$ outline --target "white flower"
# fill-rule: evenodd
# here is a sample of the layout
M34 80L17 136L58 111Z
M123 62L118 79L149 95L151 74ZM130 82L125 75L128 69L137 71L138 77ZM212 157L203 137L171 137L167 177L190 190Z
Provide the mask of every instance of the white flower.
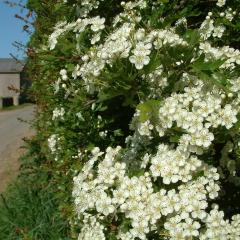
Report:
M224 6L226 2L226 0L218 0L216 5L220 7Z
M185 223L183 223L184 232L183 233L185 237L189 237L192 236L196 237L200 234L199 233L198 229L200 228L200 224L199 223L195 221L193 223L193 220L189 218L188 217L185 221Z
M60 88L61 79L59 77L58 79L53 85L55 92L54 90L54 94L57 94L59 92Z
M140 125L138 129L140 135L151 136L151 130L153 129L153 125L149 123L151 122L148 120L143 123L140 123Z
M209 186L208 184L206 188L209 193L209 197L212 199L215 199L218 195L218 193L220 189L219 185L214 183L213 181L209 182Z
M137 43L136 47L133 51L133 53L138 55L140 54L145 55L149 55L151 52L152 44L150 43L146 43L140 42L138 43Z
M146 168L146 167L148 164L150 159L150 155L147 153L146 153L143 158L141 166L141 168Z
M148 56L151 52L152 45L153 44L149 43L144 44L143 42L139 42L136 46L136 47L133 51L134 55L130 56L129 59L131 63L135 64L135 67L138 69L142 69L144 65L147 65L150 61L150 57Z
M105 23L105 18L101 18L98 16L96 17L91 19L90 24L91 22L91 30L95 32L96 32L105 28L104 21Z
M111 203L112 203L112 202L111 198L107 197L102 199L97 200L96 204L96 208L98 212L102 213L106 216L114 212L115 208Z
M100 41L100 33L98 33L94 35L91 40L91 44L93 45L99 41Z
M223 26L217 26L219 27L215 27L213 33L213 37L216 37L221 38L225 30L225 27Z
M219 111L220 118L221 124L222 125L226 127L228 129L232 127L234 123L238 122L237 121L236 114L237 116L237 111L235 109L234 110L230 104L226 104L224 108Z
M80 66L77 64L74 69L72 73L72 77L75 79L79 76L81 75Z
M67 80L68 78L67 74L67 70L66 69L62 69L61 68L60 73L62 80Z
M130 56L129 60L130 60L131 63L135 64L136 69L140 69L139 70L141 69L150 62L150 58L151 57L140 54L137 54L137 55Z
M142 29L138 29L134 36L135 40L140 41L142 41L144 39L145 35L145 29L141 28Z
M193 144L196 144L198 146L202 146L206 148L209 147L214 139L214 135L210 132L209 131L208 129L203 129L198 132L194 133L193 136L195 139L196 140L192 140Z

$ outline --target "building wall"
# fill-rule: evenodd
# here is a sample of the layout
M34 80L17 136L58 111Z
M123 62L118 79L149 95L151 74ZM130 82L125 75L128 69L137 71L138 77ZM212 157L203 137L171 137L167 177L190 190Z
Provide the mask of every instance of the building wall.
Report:
M0 98L12 97L19 96L19 92L16 92L12 90L9 90L8 87L12 85L15 88L19 90L20 90L20 74L18 73L0 73Z

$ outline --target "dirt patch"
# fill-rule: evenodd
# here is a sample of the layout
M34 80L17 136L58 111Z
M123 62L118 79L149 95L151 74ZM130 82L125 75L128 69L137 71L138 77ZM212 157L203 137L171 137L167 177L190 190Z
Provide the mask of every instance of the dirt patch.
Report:
M8 184L16 178L18 174L19 166L20 168L19 158L25 153L26 149L22 147L24 145L24 141L20 138L19 138L7 146L5 150L0 153L1 155L0 179L0 193L4 191L7 188ZM30 133L24 135L28 138L30 137L34 134L29 132Z
M24 154L25 149L21 147L24 145L23 137L29 137L35 134L34 133L29 124L34 118L35 106L31 105L32 106L27 106L17 109L10 111L1 111L0 114L0 192L4 191L9 183L14 179L15 179L18 173L19 165L20 165L18 160L20 156ZM23 119L23 121L19 121L19 119Z

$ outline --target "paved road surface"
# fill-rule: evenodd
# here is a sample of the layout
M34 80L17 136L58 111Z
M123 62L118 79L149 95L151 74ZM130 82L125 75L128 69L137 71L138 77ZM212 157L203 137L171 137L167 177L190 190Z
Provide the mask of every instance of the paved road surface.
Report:
M18 120L18 118L28 121L32 120L34 116L34 106L26 106L26 107L14 110L6 111L0 111L0 192L4 190L6 186L13 177L16 176L19 165L18 160L19 156L23 153L23 149L19 149L23 144L22 138L32 136L34 131L29 128L29 124Z

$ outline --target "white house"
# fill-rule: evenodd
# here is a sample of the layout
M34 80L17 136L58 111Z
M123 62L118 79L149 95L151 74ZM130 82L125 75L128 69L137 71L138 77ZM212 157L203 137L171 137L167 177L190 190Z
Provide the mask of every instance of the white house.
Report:
M13 98L13 102L14 106L19 104L20 86L20 74L23 69L24 65L20 63L13 59L7 58L0 58L0 109L2 108L3 104L3 99L6 98Z

